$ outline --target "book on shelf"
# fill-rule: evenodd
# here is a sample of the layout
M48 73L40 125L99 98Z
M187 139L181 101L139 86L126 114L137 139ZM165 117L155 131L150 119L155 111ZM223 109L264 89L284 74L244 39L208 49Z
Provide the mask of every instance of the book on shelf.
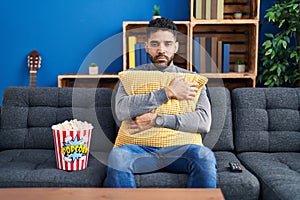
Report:
M194 53L193 57L194 61L195 71L198 73L206 73L206 54L207 56L206 49L206 38L204 37L195 37L194 40Z
M195 5L194 3L195 9L195 18L198 19L202 19L202 0L195 0Z
M145 49L145 45L144 43L140 43L140 47L141 55L140 53L141 57L141 65L143 64L147 64L151 62L149 57L148 54Z
M201 0L202 2L202 19L206 19L206 0Z
M217 50L218 53L216 54L218 55L217 58L217 73L221 73L222 72L223 62L223 43L222 41L218 41Z
M129 68L135 68L136 65L135 60L135 51L136 37L134 36L129 36L128 39L128 50L129 58L128 56L129 60Z
M128 51L129 57L128 55L129 61L128 60L129 68L134 68L140 65L150 63L150 59L145 49L145 44L143 43L137 43L136 41L136 37L134 36L129 36L128 39Z
M200 73L206 73L206 59L207 53L205 47L206 49L206 41L205 37L200 37L200 53L199 51L200 55Z
M198 19L206 19L206 0L195 0L195 18Z
M206 3L206 7L205 5L206 8L205 19L210 20L211 18L211 0L207 0Z
M211 37L205 37L205 42L206 58L205 62L206 64L206 68L205 72L208 73L210 73L211 72L212 62L211 52L212 48L212 41Z
M193 41L193 55L194 53L193 57L194 71L198 73L200 72L200 39L199 37L195 37Z
M216 37L212 37L211 40L211 55L210 53L211 59L211 71L209 72L213 73L217 73L218 69L217 71L218 59L217 60L218 56L218 38Z
M204 19L208 20L213 19L223 19L224 9L224 0L195 0L195 5L194 3L195 9L195 18L198 19Z
M219 70L217 70L218 62L218 38L216 37L206 37L206 54L207 52L206 61L206 72L209 73L215 73ZM221 54L220 56L222 56Z
M141 46L140 43L136 43L135 46L135 66L137 66L141 65L141 49L140 51Z
M150 63L150 60L148 55L145 49L145 44L143 43L136 43L135 46L135 65L138 66L145 64Z
M226 43L223 43L223 73L228 73L230 70L230 44Z
M217 0L211 0L211 19L217 19Z
M224 0L217 0L217 19L221 20L222 19L224 18Z
M193 60L194 68L195 72L200 73L215 73L222 72L224 55L223 54L223 45L222 41L219 41L217 37L196 37L194 38L193 47Z

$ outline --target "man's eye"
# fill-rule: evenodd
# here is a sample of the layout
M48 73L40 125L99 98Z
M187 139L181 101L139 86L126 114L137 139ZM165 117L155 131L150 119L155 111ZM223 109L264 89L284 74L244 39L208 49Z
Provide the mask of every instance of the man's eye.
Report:
M156 47L160 45L156 42L151 42L151 44L150 42L151 46Z
M173 42L166 42L165 45L168 46L172 46L173 44Z

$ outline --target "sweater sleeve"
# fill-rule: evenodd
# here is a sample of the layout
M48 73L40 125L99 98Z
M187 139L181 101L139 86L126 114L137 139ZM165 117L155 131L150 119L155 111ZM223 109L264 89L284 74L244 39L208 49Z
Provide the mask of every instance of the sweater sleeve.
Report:
M160 105L168 101L168 97L167 96L164 88L145 94L135 95L129 96L126 92L122 83L120 81L119 86L116 94L115 105L116 115L118 119L118 120L122 121L125 120L132 119L135 117L151 111L152 110L156 108Z
M170 115L163 115L164 121L163 127L187 132L196 132L205 133L209 132L211 125L211 107L210 102L207 95L206 88L207 87L203 87L196 106L196 110L193 112L186 113L182 114Z

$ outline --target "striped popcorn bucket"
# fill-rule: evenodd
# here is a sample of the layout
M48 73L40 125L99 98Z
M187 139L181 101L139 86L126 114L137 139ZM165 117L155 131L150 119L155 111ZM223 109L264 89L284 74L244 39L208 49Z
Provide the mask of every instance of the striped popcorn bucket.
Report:
M89 149L91 137L92 129L84 130L61 130L53 129L54 142L56 158L57 165L58 169L70 171L77 170L82 170L86 168L88 163Z

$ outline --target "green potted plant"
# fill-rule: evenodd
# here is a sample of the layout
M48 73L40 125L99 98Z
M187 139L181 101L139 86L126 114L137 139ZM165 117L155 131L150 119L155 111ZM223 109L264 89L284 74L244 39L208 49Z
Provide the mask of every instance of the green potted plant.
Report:
M241 73L245 72L245 63L242 59L238 59L238 61L237 59L234 65L234 71L237 72Z
M98 74L98 67L96 63L91 63L89 66L89 74L92 75Z
M300 78L299 72L300 66L300 22L299 18L300 12L300 4L299 0L280 0L267 10L265 16L267 23L270 23L276 26L277 33L266 33L267 40L263 42L262 47L260 50L260 65L258 69L258 83L265 86L272 87L276 86L279 87L288 87L295 86Z
M237 19L241 19L242 17L242 12L240 10L236 10L234 13L234 18Z
M162 17L160 15L160 7L156 5L154 5L154 9L153 18L154 19Z

